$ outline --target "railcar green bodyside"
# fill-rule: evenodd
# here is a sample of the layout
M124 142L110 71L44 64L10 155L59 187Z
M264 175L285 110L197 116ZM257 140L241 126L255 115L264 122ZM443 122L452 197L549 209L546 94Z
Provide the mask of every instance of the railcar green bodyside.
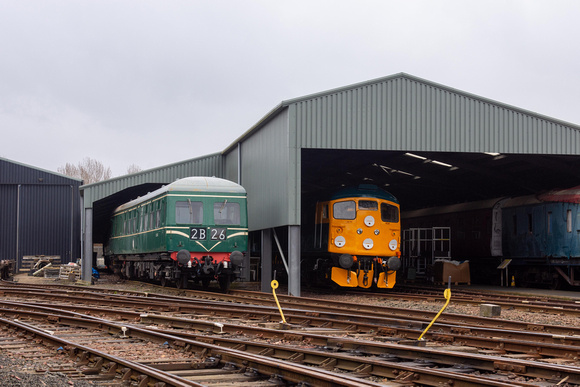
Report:
M210 253L241 251L247 251L247 218L246 195L241 193L207 192L194 193L183 191L170 191L133 205L118 209L113 215L111 235L108 246L108 255L129 255L179 251L185 249L191 252ZM192 223L178 222L176 210L177 203L185 203L193 209L194 204L201 203L203 216ZM237 224L226 224L228 220L213 218L218 206L229 207L233 205L239 206L239 219ZM192 239L192 229L205 232L204 239L198 235L196 239Z

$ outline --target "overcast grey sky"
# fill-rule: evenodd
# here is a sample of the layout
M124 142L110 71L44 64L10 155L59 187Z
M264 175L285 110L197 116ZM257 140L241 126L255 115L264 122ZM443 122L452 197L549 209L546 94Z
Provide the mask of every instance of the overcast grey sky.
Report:
M0 0L0 157L54 171L68 162L77 163L85 157L95 158L111 168L114 176L124 174L131 163L146 169L222 151L281 101L397 73L404 72L435 82L580 125L580 1L547 0L423 1L210 0L206 1L146 0Z

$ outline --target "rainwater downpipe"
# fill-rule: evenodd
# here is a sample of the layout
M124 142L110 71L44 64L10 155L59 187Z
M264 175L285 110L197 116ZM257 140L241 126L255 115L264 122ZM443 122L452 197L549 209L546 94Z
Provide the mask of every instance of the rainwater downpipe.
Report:
M237 146L237 168L238 179L237 183L242 186L241 181L241 143L238 143Z
M74 229L74 189L73 185L70 185L71 191L71 217L70 222L71 220L70 231L70 243L69 258L69 262L73 262L73 255L72 257L73 249Z
M20 271L19 246L20 222L20 206L21 188L21 184L18 185L17 194L17 212L16 233L16 257L15 262L16 272Z

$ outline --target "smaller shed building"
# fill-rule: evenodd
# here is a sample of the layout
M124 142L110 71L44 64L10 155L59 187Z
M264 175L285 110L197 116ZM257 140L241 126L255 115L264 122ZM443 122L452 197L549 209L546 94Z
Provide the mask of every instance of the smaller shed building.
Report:
M0 158L0 260L14 260L16 271L22 267L23 257L40 255L51 256L59 256L62 263L72 262L81 257L81 226L80 195L79 188L83 181L52 172Z

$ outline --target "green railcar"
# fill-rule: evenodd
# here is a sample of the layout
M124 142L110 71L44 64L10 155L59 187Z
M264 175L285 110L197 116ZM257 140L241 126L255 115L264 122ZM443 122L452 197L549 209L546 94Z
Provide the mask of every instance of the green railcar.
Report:
M160 281L163 286L173 281L179 288L188 286L189 281L201 282L206 288L213 279L217 280L224 291L239 273L244 253L247 249L248 234L246 192L242 186L227 180L213 177L189 177L176 181L146 195L119 206L113 213L110 238L106 250L106 254L112 266L122 275L128 278Z

